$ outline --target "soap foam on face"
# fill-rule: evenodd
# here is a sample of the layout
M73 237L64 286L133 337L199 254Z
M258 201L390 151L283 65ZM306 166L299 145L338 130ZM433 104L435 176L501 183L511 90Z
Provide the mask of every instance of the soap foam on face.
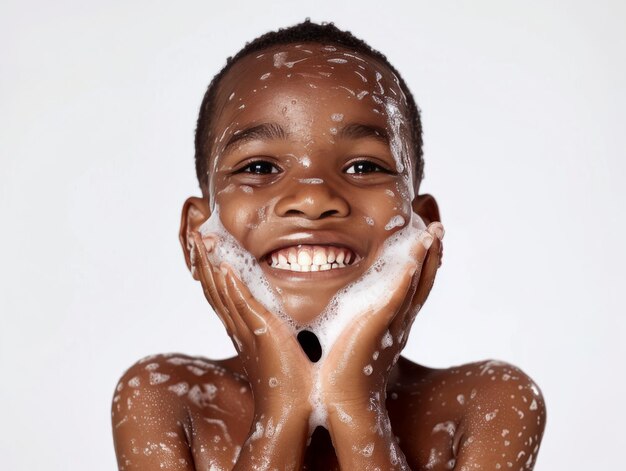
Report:
M322 314L312 323L306 327L317 335L322 347L322 360L348 325L354 321L358 316L382 305L397 286L407 264L414 260L412 253L420 234L427 228L418 214L412 213L411 222L388 238L385 242L378 258L362 276L339 291L330 301Z
M209 255L210 262L217 268L224 261L232 267L239 278L249 289L253 297L261 303L267 310L283 319L295 331L296 325L292 318L284 311L283 305L272 286L267 279L255 257L244 248L240 244L227 230L222 224L217 207L210 217L200 226L199 230L203 238L210 235L217 236L218 239L214 249Z

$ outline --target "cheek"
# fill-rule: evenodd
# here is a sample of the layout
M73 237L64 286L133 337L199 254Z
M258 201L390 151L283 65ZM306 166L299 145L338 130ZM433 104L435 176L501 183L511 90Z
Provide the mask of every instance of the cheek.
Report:
M411 215L411 206L408 200L401 197L400 192L395 189L388 188L374 198L368 198L368 201L373 201L376 203L363 207L362 212L365 223L381 234L381 237L385 238L389 236L394 232L404 226L410 221Z
M216 203L220 218L226 230L232 234L242 245L247 246L246 242L251 230L257 229L267 221L269 216L271 203L259 190L247 185L242 185L230 184L216 194Z
M243 229L248 229L258 224L260 218L259 209L260 205L255 197L253 188L245 185L237 185L231 184L220 191L216 192L216 205L219 212L220 218L225 228L234 236L241 241L240 235Z

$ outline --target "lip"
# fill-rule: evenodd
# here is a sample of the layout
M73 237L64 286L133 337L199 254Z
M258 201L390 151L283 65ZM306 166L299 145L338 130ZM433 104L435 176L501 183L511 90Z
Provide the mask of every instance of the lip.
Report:
M310 280L311 281L333 280L348 277L354 277L354 273L362 269L361 265L362 259L356 263L341 268L314 272L297 272L288 270L284 270L272 267L266 263L261 263L261 268L266 275L278 279L289 282L289 281L298 282Z

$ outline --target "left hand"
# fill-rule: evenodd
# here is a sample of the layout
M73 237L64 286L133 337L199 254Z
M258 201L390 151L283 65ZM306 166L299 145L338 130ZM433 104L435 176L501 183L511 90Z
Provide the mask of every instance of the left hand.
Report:
M441 264L443 227L438 221L430 224L425 232L416 241L413 249L414 259L406 265L396 289L378 303L357 317L344 331L339 337L321 366L320 376L324 400L329 411L339 406L351 409L368 405L372 397L377 396L384 403L386 383L390 372L406 343L412 323L428 296L433 285L437 270Z

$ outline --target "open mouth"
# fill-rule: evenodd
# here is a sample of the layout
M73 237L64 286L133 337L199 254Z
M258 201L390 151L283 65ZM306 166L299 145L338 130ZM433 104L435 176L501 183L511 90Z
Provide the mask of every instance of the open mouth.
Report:
M267 255L266 260L269 266L276 269L295 272L315 272L342 269L355 264L361 259L355 252L348 248L328 245L297 245L276 250Z

